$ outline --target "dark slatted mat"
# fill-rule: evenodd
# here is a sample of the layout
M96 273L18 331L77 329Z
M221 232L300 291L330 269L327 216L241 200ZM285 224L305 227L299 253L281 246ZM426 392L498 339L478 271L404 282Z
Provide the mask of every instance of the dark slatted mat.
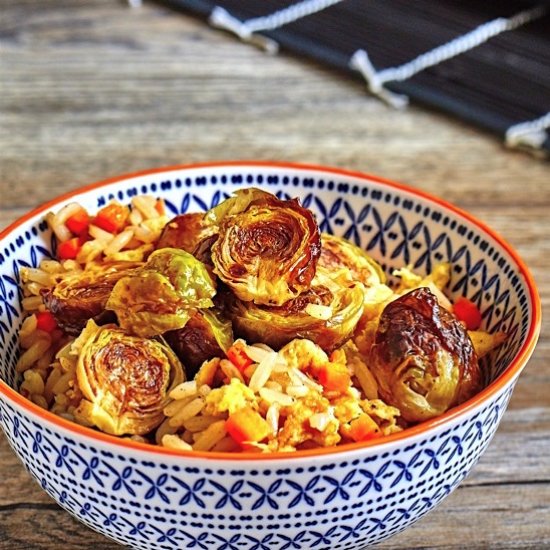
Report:
M365 50L377 71L401 65L486 23L500 17L509 18L539 5L548 8L545 15L514 30L505 32L472 49L424 70L403 81L391 81L386 84L386 89L407 95L411 100L446 111L504 138L507 130L513 125L538 119L550 112L550 1L537 2L497 0L480 2L476 0L345 0L318 12L309 15L276 29L257 32L275 40L283 50L309 57L359 78L364 77L349 66L351 55L360 48ZM222 7L240 21L271 14L298 2L270 0L161 0L163 4L208 18L216 6ZM550 136L548 130L539 148L548 154L550 150Z

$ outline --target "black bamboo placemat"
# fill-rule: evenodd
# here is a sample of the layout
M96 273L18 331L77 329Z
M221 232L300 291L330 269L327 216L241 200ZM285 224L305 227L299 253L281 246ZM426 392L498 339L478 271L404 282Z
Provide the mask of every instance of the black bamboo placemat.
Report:
M546 154L550 151L550 1L497 0L480 2L476 0L331 0L288 1L270 0L160 0L163 4L201 16L215 26L223 27L246 40L269 49L274 46L313 59L364 80L370 87L370 91L396 107L402 107L406 99L446 111L499 136L511 147L519 147Z

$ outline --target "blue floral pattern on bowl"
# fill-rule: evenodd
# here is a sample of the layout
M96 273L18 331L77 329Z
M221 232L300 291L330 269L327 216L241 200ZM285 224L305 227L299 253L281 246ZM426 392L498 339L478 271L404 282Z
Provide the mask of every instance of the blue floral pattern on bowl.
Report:
M50 421L0 394L0 421L14 450L37 481L64 508L92 528L121 543L137 548L192 548L227 550L298 549L359 549L401 531L433 508L460 483L487 447L498 426L513 389L515 378L476 406L408 437L330 454L258 460L206 459L139 449L91 437ZM365 177L313 168L246 164L175 169L127 178L119 182L83 192L77 200L92 211L114 198L126 202L140 192L163 197L171 214L205 210L229 196L239 186L258 186L284 197L300 197L303 204L314 211L322 231L344 235L377 258L390 276L393 269L410 263L417 272L428 273L437 262L450 261L453 266L449 294L469 296L482 310L485 329L506 331L510 338L484 366L489 381L497 380L529 338L534 305L525 282L509 252L468 218L420 194ZM14 371L18 353L17 332L22 319L19 270L24 266L35 266L55 248L41 215L22 224L0 241L0 347L4 350L0 362L0 377L13 389L19 383Z

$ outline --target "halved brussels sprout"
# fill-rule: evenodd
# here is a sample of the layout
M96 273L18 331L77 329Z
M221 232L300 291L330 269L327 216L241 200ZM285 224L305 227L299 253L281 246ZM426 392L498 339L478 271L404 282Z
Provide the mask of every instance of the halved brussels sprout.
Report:
M281 305L308 289L315 274L316 265L320 252L320 239L318 227L312 213L301 206L296 199L284 201L262 191L255 200L249 200L257 190L250 190L246 195L242 192L229 201L235 201L223 210L220 204L214 216L219 221L219 236L212 246L212 258L215 273L242 301L253 301L257 304L272 305ZM244 210L237 212L244 205Z
M53 288L43 291L42 297L47 309L55 316L58 325L70 334L78 334L84 327L89 319L94 319L98 322L110 322L114 321L105 310L107 301L112 290L117 282L122 278L133 272L144 264L133 262L115 262L102 265L91 265L84 272L72 273L60 276L59 280Z
M400 409L402 417L409 422L419 422L437 416L468 399L481 389L481 373L472 343L463 325L450 313L439 305L436 297L426 288L419 288L404 295L388 304L382 313L371 352L369 365L377 381L382 398Z
M106 325L100 328L91 320L82 334L76 372L78 385L84 397L77 410L77 414L104 432L115 435L142 435L148 433L159 425L164 419L163 409L168 401L168 393L176 386L185 380L183 367L173 351L162 341L131 336L115 325Z
M117 281L105 306L114 311L122 328L139 336L148 337L183 327L197 308L207 308L213 305L212 298L215 294L215 284L206 267L190 254L182 250L167 248L153 252L144 267Z
M204 213L188 213L177 216L167 223L156 246L157 249L166 248L170 248L181 249L189 253L194 254L195 250L203 240L213 235L217 230L210 224L206 222Z
M230 321L224 318L218 310L212 308L207 310L199 310L192 316L183 328L165 333L164 338L185 366L188 377L194 376L204 361L217 357L223 357L225 353L231 346L233 342L232 326Z
M323 267L329 270L335 270L345 268L349 270L353 279L362 283L367 287L385 283L386 277L380 265L362 249L344 238L325 233L321 233L321 254L317 265Z
M210 209L204 216L204 224L211 226L218 227L223 219L229 216L239 214L246 210L252 203L261 204L268 200L275 198L273 194L257 188L240 189L234 192L233 196L221 202L216 206Z
M231 318L236 335L244 338L251 343L262 342L276 349L280 348L295 338L302 338L311 340L328 352L337 348L350 338L363 312L364 287L362 283L350 281L348 277L334 279L324 268L317 268L317 273L309 289L280 306L264 306L236 299L228 300L228 314Z

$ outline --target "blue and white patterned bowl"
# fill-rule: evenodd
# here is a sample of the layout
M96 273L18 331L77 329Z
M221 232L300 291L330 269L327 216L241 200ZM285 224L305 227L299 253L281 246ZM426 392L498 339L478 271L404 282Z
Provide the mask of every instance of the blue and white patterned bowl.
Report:
M459 484L485 450L497 428L518 377L533 350L540 327L540 302L531 276L515 252L502 239L472 217L439 200L403 186L361 174L334 169L286 164L237 162L169 168L119 178L96 184L56 199L25 216L0 234L0 420L11 446L37 481L60 505L90 527L123 544L142 549L192 548L205 550L359 549L401 531L435 507ZM75 199L92 212L113 197L126 202L139 192L162 196L172 214L210 208L241 186L258 186L284 197L300 197L303 204L314 211L322 230L345 236L369 251L388 270L411 263L417 272L428 273L434 263L447 260L453 263L450 295L466 295L480 306L486 330L505 330L510 337L486 366L489 384L479 395L439 418L382 440L325 450L266 456L174 452L112 437L73 424L40 409L17 393L18 330L22 321L20 271L22 266L35 266L51 252L51 234L43 220L45 213Z

